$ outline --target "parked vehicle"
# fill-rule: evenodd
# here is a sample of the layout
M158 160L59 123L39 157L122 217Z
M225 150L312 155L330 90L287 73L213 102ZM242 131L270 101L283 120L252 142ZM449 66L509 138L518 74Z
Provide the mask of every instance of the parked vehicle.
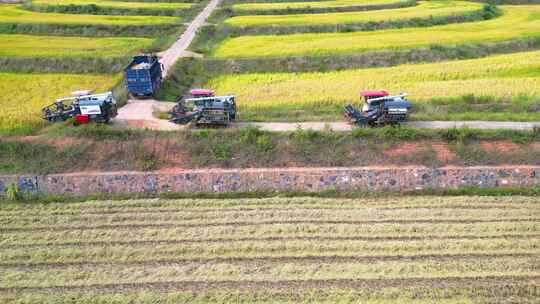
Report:
M99 94L92 94L88 91L77 91L72 93L73 96L59 99L52 104L42 109L42 118L50 122L59 122L67 120L71 118L75 118L75 123L79 124L92 122L103 123L107 123L117 115L117 105L112 92L108 92Z
M215 96L214 91L205 89L192 89L189 94L194 98L184 99L180 98L175 106L170 113L171 117L170 121L180 124L186 124L192 122L198 125L216 125L227 126L236 119L236 97L233 95L219 96Z
M344 107L344 115L351 123L362 126L382 126L390 124L399 124L407 121L409 112L412 106L410 102L406 99L407 94L403 93L399 95L390 96L388 92L383 90L383 91L362 91L360 96L364 98L361 110L359 110L350 104Z
M140 55L134 57L132 61L125 69L125 79L128 92L134 96L153 96L159 89L163 80L163 66L158 60L157 56L151 55Z

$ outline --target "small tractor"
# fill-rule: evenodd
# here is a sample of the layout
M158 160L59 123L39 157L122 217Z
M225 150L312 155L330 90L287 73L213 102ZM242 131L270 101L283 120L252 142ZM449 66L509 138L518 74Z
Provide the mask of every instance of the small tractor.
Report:
M59 99L54 103L42 109L42 118L50 122L59 122L74 118L76 124L81 124L91 122L107 123L117 115L117 108L116 101L113 96L112 92L108 92L99 94L90 94L90 91L77 91L72 93L73 96Z
M411 104L406 98L407 94L403 93L395 96L390 96L388 92L383 90L384 91L365 91L361 92L361 95L364 99L361 111L350 104L344 107L344 116L352 123L361 126L368 126L372 127L399 124L407 121L409 112L411 108Z
M187 124L191 122L198 126L201 125L227 126L236 119L236 103L234 95L216 96L215 95L214 91L206 89L192 89L190 92L191 98L184 99L183 97L178 98L175 106L169 113L171 117L170 121L179 124Z

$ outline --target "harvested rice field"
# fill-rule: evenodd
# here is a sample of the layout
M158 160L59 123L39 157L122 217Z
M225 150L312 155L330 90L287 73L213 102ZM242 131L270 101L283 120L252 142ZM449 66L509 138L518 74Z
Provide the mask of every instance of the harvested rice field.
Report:
M0 35L0 56L13 57L46 57L55 58L70 57L75 58L110 57L122 57L130 53L135 53L139 50L152 45L153 39L146 38L122 37L93 38L87 37L36 36L32 35Z
M388 197L355 199L287 198L216 200L187 199L181 200L152 199L119 201L92 201L80 203L20 204L4 204L0 206L0 303L201 303L231 302L268 303L282 302L443 303L500 303L510 298L518 303L535 303L538 296L540 250L540 201L533 197Z

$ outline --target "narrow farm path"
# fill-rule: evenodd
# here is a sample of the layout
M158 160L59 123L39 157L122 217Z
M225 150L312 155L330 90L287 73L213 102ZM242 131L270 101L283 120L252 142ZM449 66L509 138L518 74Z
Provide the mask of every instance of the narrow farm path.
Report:
M163 109L162 105L154 100L142 100L130 99L125 106L119 109L118 115L115 119L115 123L122 125L126 125L150 128L150 129L169 130L180 129L181 127L167 121L158 119L153 116L153 112L156 107ZM222 0L211 0L208 4L191 22L179 38L170 48L163 52L160 61L164 67L163 76L165 77L179 58L192 55L187 49L195 37L199 28L204 25L207 19L219 5ZM173 103L167 103L172 107Z
M412 121L405 124L413 127L435 129L444 129L457 127L458 128L467 127L475 129L500 129L523 130L532 130L535 126L540 128L540 122L517 122L495 121ZM334 131L350 131L355 127L347 122L308 122L292 123L270 122L247 122L245 123L239 123L234 125L240 127L249 125L259 127L263 130L272 131L293 131L298 129L311 130L317 130L321 131L326 129L330 129Z

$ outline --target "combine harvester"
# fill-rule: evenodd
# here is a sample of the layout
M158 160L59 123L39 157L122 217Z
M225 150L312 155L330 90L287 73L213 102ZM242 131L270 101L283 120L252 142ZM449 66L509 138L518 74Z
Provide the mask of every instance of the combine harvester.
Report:
M42 109L42 118L50 122L59 122L74 118L76 124L82 124L92 122L107 123L117 115L117 106L116 101L113 96L112 92L97 94L92 95L90 91L74 91L71 97L62 98L57 100L52 104Z
M219 96L215 96L214 91L205 89L193 89L189 91L192 98L185 99L181 97L177 100L177 104L175 106L169 113L171 117L170 121L179 124L187 124L192 122L197 126L203 125L212 126L227 126L236 119L236 103L234 95Z
M344 107L344 116L353 124L363 127L374 127L388 125L396 125L407 121L409 112L411 108L411 104L406 98L407 94L403 93L399 95L392 96L391 97L387 91L381 90L383 91L365 91L361 92L361 95L364 99L361 111L350 104Z

